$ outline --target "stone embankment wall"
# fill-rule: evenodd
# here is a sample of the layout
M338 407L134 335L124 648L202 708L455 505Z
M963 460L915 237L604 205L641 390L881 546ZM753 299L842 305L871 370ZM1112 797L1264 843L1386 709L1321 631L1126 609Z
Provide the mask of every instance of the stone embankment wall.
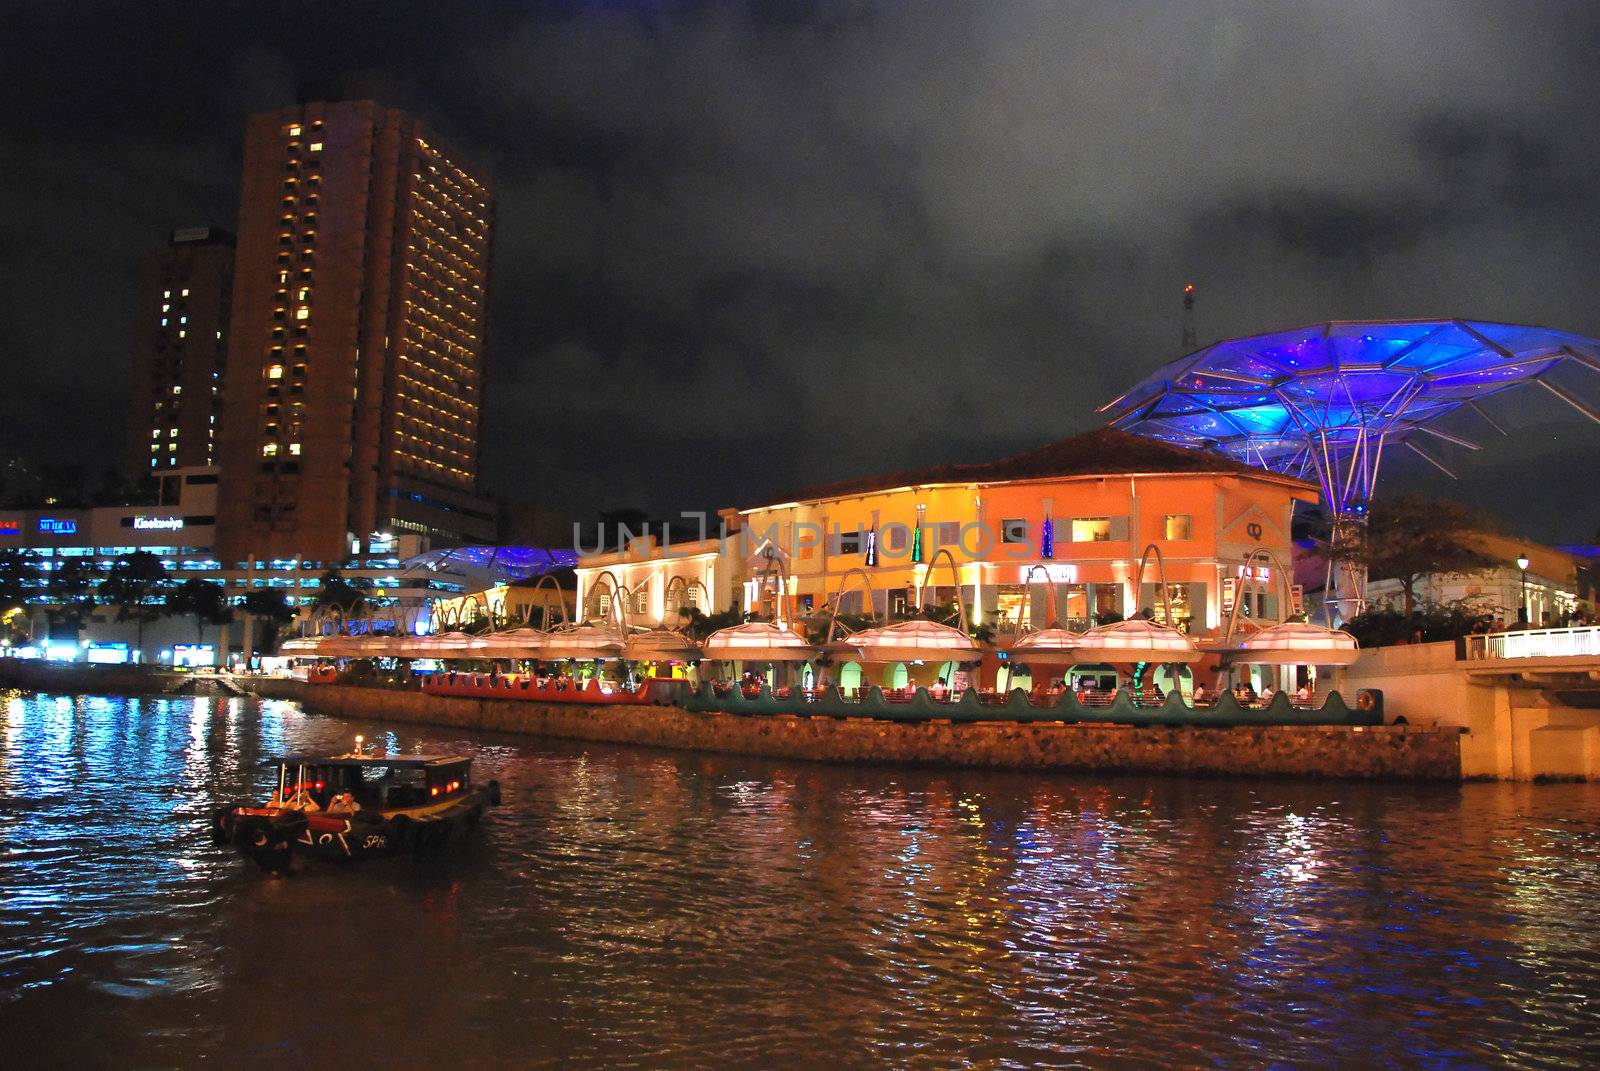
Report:
M0 685L35 691L69 694L126 695L159 695L167 693L183 676L151 667L58 663L30 659L0 658Z
M1357 688L1383 689L1388 716L1404 716L1409 722L1461 729L1462 777L1524 781L1600 779L1600 709L1567 705L1559 688L1540 687L1537 660L1528 660L1528 672L1537 679L1524 682L1518 675L1474 676L1488 663L1458 660L1454 642L1440 642L1367 649L1354 665L1337 671L1333 687L1353 693Z
M261 680L258 689L264 697L299 699L310 711L379 721L425 723L570 739L825 761L911 763L1005 769L1229 775L1451 780L1460 778L1459 730L1416 726L1328 727L1173 727L1043 723L907 723L858 718L758 716L692 712L665 706L614 706L601 708L432 696L420 692L339 685L309 686L294 680Z

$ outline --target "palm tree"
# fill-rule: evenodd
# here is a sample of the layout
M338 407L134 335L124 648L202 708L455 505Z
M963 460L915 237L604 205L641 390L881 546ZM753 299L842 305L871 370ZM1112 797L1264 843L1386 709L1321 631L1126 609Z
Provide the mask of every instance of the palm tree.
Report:
M221 584L196 578L185 581L167 597L168 612L174 615L193 615L195 619L197 645L203 642L203 630L206 625L221 626L231 622L233 613Z
M169 612L165 600L173 584L161 559L147 551L136 551L117 560L101 585L100 594L102 601L117 608L117 620L121 623L133 618L137 626L137 648L143 658L145 623L157 620Z

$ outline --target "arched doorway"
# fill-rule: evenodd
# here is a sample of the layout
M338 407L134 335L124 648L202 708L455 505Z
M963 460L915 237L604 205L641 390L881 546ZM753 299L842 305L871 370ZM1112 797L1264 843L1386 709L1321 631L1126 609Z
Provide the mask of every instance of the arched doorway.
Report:
M854 690L863 688L864 678L861 665L855 662L846 662L838 667L838 683L842 693L848 695Z
M997 690L1002 693L1008 693L1012 690L1019 688L1030 692L1033 686L1032 669L1027 665L1007 661L1002 663L997 676Z
M883 676L883 687L887 689L902 689L908 686L910 678L908 667L902 662L896 662L886 667Z
M1076 689L1079 679L1085 679L1087 687L1093 690L1113 691L1120 685L1120 675L1114 666L1104 663L1075 664L1069 670L1066 676L1068 687Z
M1151 678L1164 694L1169 694L1176 689L1187 700L1192 696L1194 684L1193 672L1190 666L1186 665L1163 664L1155 668Z

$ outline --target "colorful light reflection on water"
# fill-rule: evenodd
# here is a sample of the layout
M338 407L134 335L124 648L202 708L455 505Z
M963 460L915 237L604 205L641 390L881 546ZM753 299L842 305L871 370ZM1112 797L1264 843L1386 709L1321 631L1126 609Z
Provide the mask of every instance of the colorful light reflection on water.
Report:
M0 1037L11 1065L367 1065L380 1055L395 1066L925 1066L1375 1064L1441 1066L1593 1064L1600 954L1600 786L1412 786L1029 776L811 765L510 739L306 716L291 704L222 700L123 700L0 696ZM205 840L205 816L261 779L257 761L276 750L344 749L358 732L406 749L470 749L508 796L480 843L448 856L266 880Z

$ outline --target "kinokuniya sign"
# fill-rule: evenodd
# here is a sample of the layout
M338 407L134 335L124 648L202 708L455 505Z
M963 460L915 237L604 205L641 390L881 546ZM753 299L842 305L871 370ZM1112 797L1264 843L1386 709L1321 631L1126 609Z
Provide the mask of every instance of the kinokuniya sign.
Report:
M132 520L132 527L136 530L180 530L186 525L183 517L168 517L134 516Z

